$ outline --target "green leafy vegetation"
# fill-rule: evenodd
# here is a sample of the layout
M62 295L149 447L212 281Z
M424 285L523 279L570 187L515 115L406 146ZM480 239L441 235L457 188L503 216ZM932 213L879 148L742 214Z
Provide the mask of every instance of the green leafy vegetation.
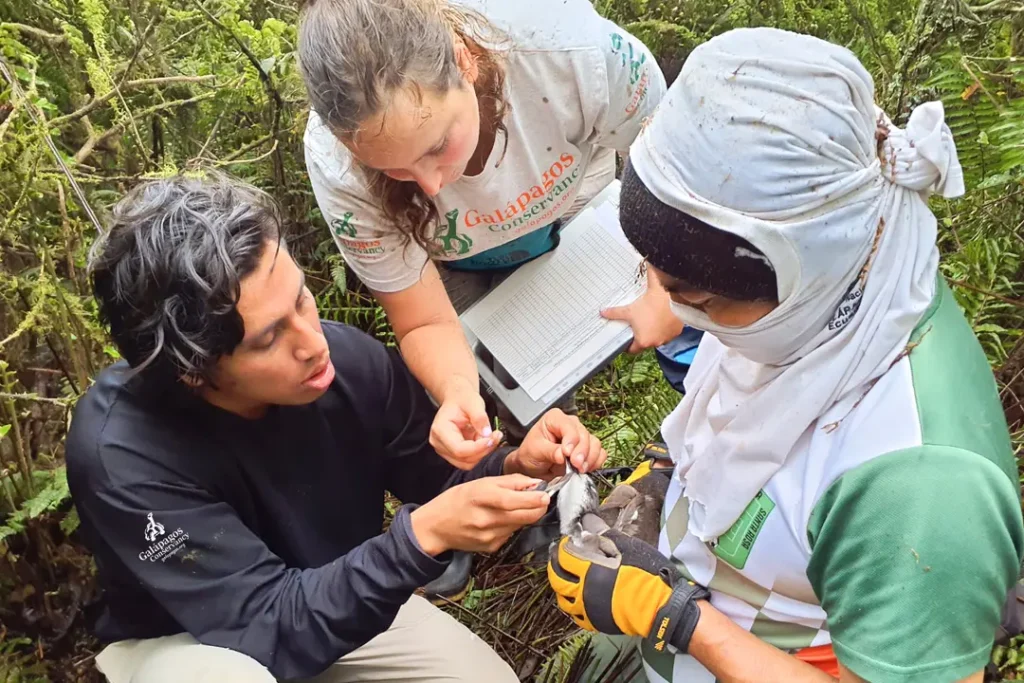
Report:
M95 229L60 166L66 164L100 217L139 179L216 166L270 191L283 206L290 242L314 285L322 316L356 325L393 344L387 320L336 254L305 177L301 142L307 108L295 64L296 7L279 0L9 0L0 7L0 60L25 97L19 97L6 75L0 82L0 445L0 681L99 681L90 661L95 645L83 630L81 609L94 591L92 563L76 539L77 518L67 494L62 441L72 406L97 371L117 358L97 319L84 272ZM943 100L967 176L968 196L955 201L936 200L944 273L991 359L1011 425L1024 431L1024 12L1014 0L994 0L973 6L964 0L740 0L724 4L705 0L594 0L599 10L651 44L670 80L696 44L736 26L768 25L810 33L852 48L875 76L879 103L901 124L913 106L929 99ZM545 592L543 570L499 555L479 561L469 601L448 608L492 643L526 679L541 672L549 683L573 680L573 660L585 645ZM605 441L615 464L632 463L679 397L664 381L652 355L620 358L579 392L581 415ZM996 649L991 672L996 679L1021 679L1024 645L1017 639Z

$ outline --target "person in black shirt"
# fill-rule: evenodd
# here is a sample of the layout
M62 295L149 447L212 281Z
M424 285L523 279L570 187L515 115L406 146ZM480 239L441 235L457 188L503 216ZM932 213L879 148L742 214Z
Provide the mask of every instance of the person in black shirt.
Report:
M312 679L320 683L352 681L516 681L514 673L487 645L413 591L441 575L453 551L494 551L516 530L541 518L550 498L535 486L563 471L567 456L585 471L599 466L607 456L577 420L554 410L546 414L517 450L500 447L467 470L458 470L435 453L427 443L435 406L395 351L350 326L320 321L314 300L280 236L277 208L265 194L221 175L202 180L181 177L144 183L116 206L110 231L98 244L92 265L94 294L123 359L101 373L76 406L66 448L68 479L81 519L83 537L95 556L102 596L95 607L95 633L107 644L96 663L111 683L241 682ZM382 534L385 489L404 502Z

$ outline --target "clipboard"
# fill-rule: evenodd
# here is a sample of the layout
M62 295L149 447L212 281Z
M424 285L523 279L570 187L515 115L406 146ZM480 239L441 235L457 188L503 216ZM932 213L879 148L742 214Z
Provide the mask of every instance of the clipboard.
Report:
M645 282L638 275L642 259L622 233L618 220L618 198L620 185L617 179L598 194L562 229L558 247L519 268L461 315L461 324L475 358L480 376L488 392L509 409L518 422L529 429L543 414L605 368L631 343L634 334L625 322L604 320L599 314L601 308L628 303L644 292Z

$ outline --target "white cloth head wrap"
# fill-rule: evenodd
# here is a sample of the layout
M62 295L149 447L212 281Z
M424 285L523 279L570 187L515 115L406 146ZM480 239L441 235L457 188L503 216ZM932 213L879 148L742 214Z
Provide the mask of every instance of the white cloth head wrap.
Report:
M662 427L690 503L690 531L704 541L713 540L728 530L759 490L785 463L799 438L829 409L846 401L851 408L902 353L915 326L932 301L937 281L936 221L925 200L932 191L950 198L964 193L962 173L941 103L931 102L914 109L905 130L896 129L874 103L873 80L850 50L814 38L774 29L737 29L708 41L692 53L653 118L629 151L636 174L659 200L713 226L744 237L768 257L777 275L780 306L760 321L741 329L718 326L694 308L673 307L685 323L709 332L686 381L686 396ZM888 127L888 138L880 145L875 135L878 123Z

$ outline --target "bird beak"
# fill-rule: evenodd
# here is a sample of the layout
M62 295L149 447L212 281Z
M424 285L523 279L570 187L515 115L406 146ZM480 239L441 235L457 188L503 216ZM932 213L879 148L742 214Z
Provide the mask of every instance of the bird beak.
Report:
M538 486L537 490L545 491L553 496L556 492L564 486L571 477L572 474L577 474L578 472L568 459L565 460L566 470L565 474L556 477L549 481Z
M552 496L565 485L570 478L568 473L541 484L537 488L537 490L545 491Z

